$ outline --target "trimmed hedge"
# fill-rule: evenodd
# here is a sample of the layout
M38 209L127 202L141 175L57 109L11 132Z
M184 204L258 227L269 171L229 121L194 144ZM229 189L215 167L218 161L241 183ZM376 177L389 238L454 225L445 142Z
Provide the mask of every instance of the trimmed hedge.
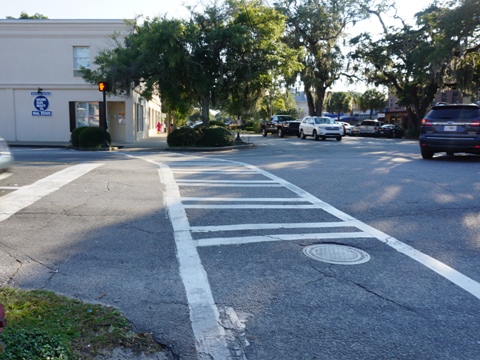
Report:
M79 136L82 131L87 127L83 126L74 129L71 134L71 141L72 145L74 148L78 148L79 146Z
M183 127L176 129L170 133L167 137L167 142L170 147L175 147L175 146L179 147L184 146L192 146L196 145L203 135L204 127L202 126L198 126L193 128L189 127Z
M210 127L204 130L204 135L197 143L198 146L209 147L214 147L229 146L233 145L235 137L232 132L223 127Z
M89 126L85 126L74 129L71 134L71 140L73 148L82 148L86 149L97 148L101 147L103 145L104 137L104 131L101 127L95 126L87 127ZM111 137L109 133L106 133L107 139L107 144L110 145L111 141Z
M183 147L188 146L211 147L217 147L234 145L235 135L229 130L224 127L213 126L205 129L202 125L194 128L186 127L175 129L167 138L167 142L170 147Z

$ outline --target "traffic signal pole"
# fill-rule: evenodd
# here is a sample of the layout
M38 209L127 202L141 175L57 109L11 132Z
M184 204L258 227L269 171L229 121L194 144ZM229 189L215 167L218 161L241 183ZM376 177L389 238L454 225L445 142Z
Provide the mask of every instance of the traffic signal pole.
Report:
M102 148L108 148L109 146L107 140L107 124L106 117L107 113L106 98L106 92L110 90L109 83L105 82L99 82L98 85L99 91L101 91L103 96L102 110L101 112L100 123L100 127L104 130L104 134Z

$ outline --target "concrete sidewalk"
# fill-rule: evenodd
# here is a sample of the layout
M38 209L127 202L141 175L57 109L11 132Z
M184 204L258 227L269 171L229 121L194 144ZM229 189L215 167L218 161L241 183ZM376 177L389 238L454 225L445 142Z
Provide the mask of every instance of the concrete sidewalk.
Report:
M112 142L111 146L120 150L129 151L163 151L168 148L167 139L167 133L160 133L162 134L157 134L145 139L140 139L133 143L121 143L113 141Z

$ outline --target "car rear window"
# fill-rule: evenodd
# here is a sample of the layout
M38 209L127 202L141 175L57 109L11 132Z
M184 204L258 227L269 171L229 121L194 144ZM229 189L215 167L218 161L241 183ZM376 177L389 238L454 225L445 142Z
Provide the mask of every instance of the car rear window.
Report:
M446 120L456 122L462 122L466 120L480 120L480 108L474 107L438 107L440 108L435 108L430 111L427 116L429 119L436 120Z
M286 115L284 116L278 116L278 119L284 121L292 121L296 120L295 118L291 116Z

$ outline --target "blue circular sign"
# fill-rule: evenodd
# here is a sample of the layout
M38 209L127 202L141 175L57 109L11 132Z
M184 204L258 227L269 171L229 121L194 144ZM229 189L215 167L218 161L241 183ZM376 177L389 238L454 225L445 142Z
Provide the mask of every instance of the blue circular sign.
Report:
M34 107L39 111L44 111L48 109L49 103L48 99L44 96L36 96L34 100Z

